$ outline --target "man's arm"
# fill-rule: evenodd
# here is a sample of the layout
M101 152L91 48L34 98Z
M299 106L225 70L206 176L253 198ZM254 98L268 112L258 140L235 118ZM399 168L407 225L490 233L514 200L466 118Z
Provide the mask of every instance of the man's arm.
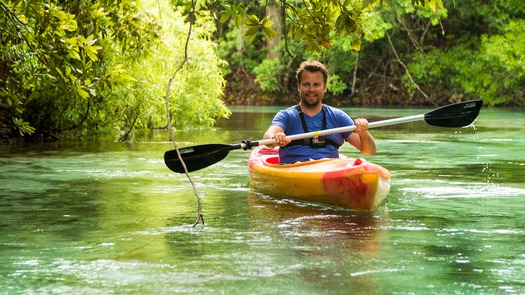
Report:
M263 139L274 139L278 142L275 144L267 144L266 146L270 148L272 148L276 146L284 146L291 142L291 140L287 139L286 140L286 135L284 134L284 130L280 127L275 125L271 125L265 133L263 137Z

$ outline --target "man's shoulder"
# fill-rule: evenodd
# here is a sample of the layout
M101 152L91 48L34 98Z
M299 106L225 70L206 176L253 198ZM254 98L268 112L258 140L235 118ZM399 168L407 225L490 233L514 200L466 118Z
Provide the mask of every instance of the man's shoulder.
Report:
M344 111L338 108L330 106L331 105L323 104L327 111L337 115L347 115Z
M283 115L285 114L286 115L292 115L297 113L296 109L296 105L292 106L291 106L285 109L279 110L281 111L277 112Z
M296 104L297 105L293 105L286 108L285 111L289 112L293 112L297 110L298 105Z
M272 122L273 125L278 125L283 128L287 125L289 124L293 124L296 120L298 115L297 111L295 110L295 106L292 106L281 110L276 113Z

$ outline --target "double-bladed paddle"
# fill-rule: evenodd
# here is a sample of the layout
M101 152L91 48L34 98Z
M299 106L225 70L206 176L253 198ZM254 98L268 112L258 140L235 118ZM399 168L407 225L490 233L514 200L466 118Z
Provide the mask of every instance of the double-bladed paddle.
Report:
M447 105L423 114L372 122L367 127L372 128L423 120L429 125L441 127L465 127L471 125L476 119L482 106L482 100L473 100ZM220 161L226 157L231 150L242 149L246 150L256 146L276 143L275 139L266 139L257 141L244 141L238 144L207 144L180 148L179 151L189 173L212 165ZM331 134L353 131L356 127L354 125L336 128L287 136L288 139L293 140L309 138ZM178 173L184 173L185 171L183 164L179 158L176 149L165 152L164 158L166 166L171 170Z

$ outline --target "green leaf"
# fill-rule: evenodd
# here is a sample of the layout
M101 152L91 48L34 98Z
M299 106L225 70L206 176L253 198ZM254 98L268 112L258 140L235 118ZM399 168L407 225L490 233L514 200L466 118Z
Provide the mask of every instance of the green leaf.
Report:
M77 22L76 20L72 19L71 21L70 19L64 27L65 30L72 32L76 31L78 27Z
M259 26L259 20L257 16L252 14L253 15L248 15L246 18L246 22L245 22L247 26Z
M68 57L81 61L81 58L78 51L74 49L70 50L69 49L68 56Z
M276 33L275 32L271 27L265 27L267 26L263 27L263 33L266 38L271 39L276 37Z
M245 36L245 37L249 39L250 43L251 41L252 43L255 38L258 31L258 28L251 28L247 30L246 29Z
M65 12L60 10L58 12L57 10L54 14L54 16L60 19L65 20L67 19L67 16Z
M97 53L98 55L97 48L99 47L95 46L85 46L84 48L89 58L93 61L97 61L98 60Z
M55 69L59 74L61 77L65 78L61 70L59 69L61 68L56 67Z
M97 55L94 53L90 51L86 51L87 54L89 58L93 61L97 61L98 59Z
M95 97L97 93L96 89L92 87L88 87L90 88L87 88L89 92L91 95L91 96Z
M355 39L351 46L352 49L356 51L359 51L361 48L361 39Z
M79 96L85 99L89 98L89 93L87 92L83 89L79 87L79 88L76 89L77 92Z
M269 20L263 22L263 26L266 27L271 28L273 26L274 22Z
M31 126L29 122L26 122L21 119L15 118L12 119L12 120L14 124L19 130L20 135L23 136L26 134L30 135L35 132L36 129L35 128Z
M244 22L244 18L240 15L236 14L234 18L234 22L237 27L240 27Z
M227 13L222 13L220 19L220 23L224 23L230 19L231 17L231 15Z

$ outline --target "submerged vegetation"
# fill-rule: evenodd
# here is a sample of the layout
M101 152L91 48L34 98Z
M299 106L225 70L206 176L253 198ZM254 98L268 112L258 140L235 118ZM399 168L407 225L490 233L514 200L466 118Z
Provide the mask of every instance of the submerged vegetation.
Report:
M166 127L164 96L169 78L182 61L190 21L193 27L188 48L188 61L175 77L169 99L172 122L176 128L213 126L216 119L230 116L226 104L291 104L297 99L294 71L303 59L315 58L327 63L331 72L327 102L336 105L436 105L472 98L482 98L486 104L497 106L524 106L525 68L525 5L521 0L495 0L489 4L480 0L458 1L416 1L412 0L372 1L299 1L295 0L267 1L196 1L196 15L190 16L191 0L159 1L148 0L90 1L70 1L12 0L0 3L0 137L11 141L18 138L47 139L67 136L80 137L109 134L120 140L129 140L135 134Z

